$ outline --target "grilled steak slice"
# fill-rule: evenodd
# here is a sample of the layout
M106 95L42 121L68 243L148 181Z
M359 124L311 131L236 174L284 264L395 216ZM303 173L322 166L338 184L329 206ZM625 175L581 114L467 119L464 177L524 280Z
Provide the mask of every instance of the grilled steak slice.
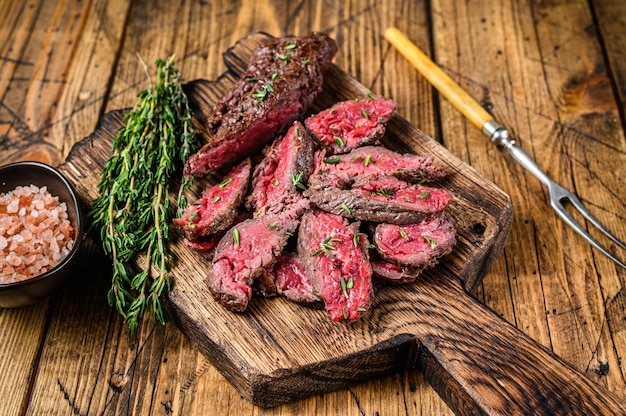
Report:
M295 120L303 115L322 88L323 74L329 66L337 50L336 42L325 34L315 32L305 37L289 37L273 40L253 53L248 67L230 91L221 98L207 118L208 128L214 135L209 142L188 160L184 170L185 175L202 176L224 165L233 163L262 149L275 135L279 134Z
M372 259L371 264L373 272L373 279L378 283L393 285L398 285L413 282L420 275L421 270L399 265L380 259Z
M295 122L282 139L273 143L263 160L259 163L255 169L252 182L252 191L247 200L248 209L254 211L256 216L263 215L267 212L279 212L286 206L302 198L301 193L313 168L314 143L300 122Z
M299 217L308 206L308 201L303 199L280 214L271 214L258 218L249 219L237 224L226 232L216 248L212 266L208 273L206 282L214 297L218 301L228 309L235 312L241 312L245 311L252 296L255 279L263 277L266 272L266 268L272 265L287 243L289 235L295 231L299 222Z
M311 178L308 189L303 193L314 205L325 211L357 220L396 224L410 224L419 222L443 211L452 198L451 194L445 190L419 185L411 185L392 176L382 176L360 177L357 182L350 184L337 183L337 180L330 175L321 175Z
M372 272L367 250L367 237L358 231L359 223L348 224L347 220L337 215L313 209L303 215L298 236L298 253L312 284L314 292L324 301L327 314L333 322L351 322L359 318L368 308L373 297Z
M346 153L358 147L369 144L373 145L378 143L385 133L386 124L396 107L395 102L381 97L370 99L360 99L342 102L336 104L305 120L305 126L322 147L326 148L329 154Z
M201 236L217 233L231 227L238 213L237 209L241 204L247 191L251 170L251 161L247 159L232 169L222 182L204 190L201 198L187 208L179 218L174 219L174 223L182 229L187 239L194 240Z
M456 243L456 231L449 215L444 212L439 215L418 223L406 225L380 224L375 229L373 240L379 255L386 260L401 266L408 266L421 271L432 267L437 264L439 258L450 253Z
M323 303L319 297L313 293L313 288L310 280L298 255L290 252L284 252L277 260L272 269L277 292L292 301L306 306L318 309L323 308Z
M314 174L330 173L336 175L342 182L348 182L357 176L382 175L390 175L413 183L422 181L427 182L434 182L443 178L447 173L447 169L437 166L432 157L409 154L401 154L381 146L363 146L343 155L326 156L322 153L316 154L316 164Z

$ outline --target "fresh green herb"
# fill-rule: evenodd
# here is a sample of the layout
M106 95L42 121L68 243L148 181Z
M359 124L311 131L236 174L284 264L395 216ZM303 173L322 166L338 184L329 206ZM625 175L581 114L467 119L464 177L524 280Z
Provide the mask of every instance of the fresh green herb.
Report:
M293 55L289 54L286 55L282 54L276 54L276 57L281 60L286 64L287 64L293 59Z
M365 119L369 120L369 116L367 112L363 109L362 108L361 112Z
M213 197L213 203L216 203L221 199L220 196L217 195Z
M336 144L340 147L343 147L345 144L344 140L341 138L337 136L334 136L334 140Z
M277 229L277 223L275 222L273 222L269 224L268 228L269 230L276 229Z
M240 242L240 235L238 229L234 228L232 234L235 245L235 246L239 246Z
M428 197L430 193L429 191L424 191L419 197L420 199L424 199Z
M416 183L418 184L422 184L426 182L426 178L422 178ZM403 169L401 170L405 170L407 169Z
M364 160L363 164L365 165L363 166L368 166L371 161L371 156L369 155L367 155Z
M305 66L309 64L310 63L310 59L308 58L306 58L303 62L303 63Z
M168 244L170 223L175 214L174 209L169 199L170 180L175 177L194 150L196 144L195 133L191 124L191 112L187 98L182 90L179 72L174 65L173 55L166 61L159 58L155 61L156 69L156 81L138 94L135 107L124 115L124 124L117 132L112 145L112 156L105 162L98 186L99 195L93 202L93 208L88 215L93 219L90 230L98 233L105 254L111 258L113 265L111 287L107 294L107 300L124 318L133 337L146 310L151 313L156 322L163 324L168 320L160 299L170 288L169 266L171 255ZM177 200L179 212L188 206L183 191L189 188L191 181L183 177ZM139 254L144 254L145 262L137 273L134 261Z
M254 83L258 82L258 78L254 77L250 77L252 78L247 78L246 81L249 82Z
M301 181L303 174L303 172L300 172L297 174L292 173L291 176L292 181L293 185L302 190L306 190L307 189L305 185L303 185Z
M278 181L280 180L276 179L274 181L274 185L277 186L278 186L280 182Z
M287 42L285 47L283 48L286 50L291 50L296 48L296 44L293 42Z
M435 248L438 244L438 242L434 239L433 238L426 235L423 235L423 237L428 243L431 247L431 248Z
M373 93L368 91L367 95L368 97L369 98L373 100L376 99L376 98Z
M372 191L372 195L379 196L389 196L394 194L395 188L393 187L388 188L384 187L383 187L376 191Z
M290 236L288 237L292 237L294 234L288 231L285 231L285 235Z
M321 249L318 249L311 254L312 257L314 257L321 254L323 251L323 249L319 248Z
M334 108L332 108L328 110L328 114L331 115L337 110Z
M333 157L335 158L331 158L323 159L323 162L329 164L336 164L340 162L341 160L341 158L339 157Z
M349 207L344 203L341 206L341 207L347 214L351 214L351 211Z
M345 308L343 308L342 311L344 320L347 320L348 318L347 312Z
M340 279L341 288L345 298L348 299L349 297L347 290L347 283L344 277L342 275Z
M273 73L271 76L271 80L276 80L280 75L277 73Z
M347 280L346 285L347 289L352 289L354 286L354 282L352 277L351 277Z
M331 124L331 125L328 126L329 129L336 131L340 131L341 129L338 127Z
M366 311L366 308L362 307L358 307L357 310L357 311L364 312Z
M354 247L358 247L358 233L356 230L353 234L353 243Z
M274 92L274 90L271 84L267 83L263 86L263 87L251 95L255 98L256 98L256 103L258 104L262 102L267 96L268 93Z
M403 229L399 227L398 230L399 233L402 238L407 239L408 237L406 233Z
M375 244L368 244L367 248L370 249L374 249L376 248Z
M229 177L225 179L218 185L220 187L218 188L223 188L233 181L233 178L231 177Z
M192 211L188 217L188 222L192 222L197 218L198 214L198 212L197 211Z

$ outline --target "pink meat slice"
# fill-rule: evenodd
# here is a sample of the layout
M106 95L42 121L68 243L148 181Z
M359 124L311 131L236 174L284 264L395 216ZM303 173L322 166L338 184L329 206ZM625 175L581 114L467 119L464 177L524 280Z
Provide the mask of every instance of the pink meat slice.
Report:
M321 300L313 291L312 284L298 255L290 252L284 252L277 260L272 269L276 286L278 293L292 301L306 306L317 307L321 304Z
M222 182L204 190L202 196L185 210L179 218L174 219L174 223L183 230L187 239L193 241L201 237L220 232L230 227L233 223L238 214L238 208L241 204L246 194L251 172L251 160L246 159L233 168L224 178Z
M310 117L305 120L305 126L322 147L328 150L330 154L346 153L360 146L377 144L384 134L387 122L394 112L396 105L394 101L379 97L374 98L360 99L341 102Z
M313 209L303 215L298 236L298 253L312 284L314 292L324 301L329 318L334 322L351 322L359 318L370 306L373 296L372 271L367 252L367 237L358 231L359 223L349 224L347 220L339 216L319 210Z

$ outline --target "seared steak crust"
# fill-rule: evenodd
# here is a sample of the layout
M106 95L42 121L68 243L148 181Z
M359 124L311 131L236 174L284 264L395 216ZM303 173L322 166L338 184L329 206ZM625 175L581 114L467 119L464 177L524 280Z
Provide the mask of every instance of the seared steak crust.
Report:
M452 198L451 194L444 190L420 185L411 185L392 176L359 177L357 182L343 184L328 174L312 176L308 188L304 193L314 205L325 211L346 217L364 221L397 224L410 224L419 222L441 212L447 205Z
M306 111L322 88L323 74L328 68L337 50L336 42L325 34L315 32L305 37L287 37L273 40L253 53L248 67L230 91L221 98L207 118L207 127L214 135L207 144L189 159L184 170L185 175L202 176L224 165L233 163L262 149L275 135L279 134Z
M372 272L367 250L367 237L358 231L359 223L348 224L347 220L339 216L319 210L313 209L303 215L298 236L298 254L311 281L314 292L324 301L327 313L333 322L351 322L359 318L368 308L373 297Z

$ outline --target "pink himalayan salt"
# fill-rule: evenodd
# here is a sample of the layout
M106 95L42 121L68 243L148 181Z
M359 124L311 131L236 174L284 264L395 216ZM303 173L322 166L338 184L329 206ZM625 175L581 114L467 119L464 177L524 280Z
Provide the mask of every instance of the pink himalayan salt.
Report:
M44 273L59 264L69 253L74 245L74 231L69 221L66 204L48 192L46 187L38 187L33 185L17 187L13 190L5 193L0 193L0 284L16 282L28 279Z

